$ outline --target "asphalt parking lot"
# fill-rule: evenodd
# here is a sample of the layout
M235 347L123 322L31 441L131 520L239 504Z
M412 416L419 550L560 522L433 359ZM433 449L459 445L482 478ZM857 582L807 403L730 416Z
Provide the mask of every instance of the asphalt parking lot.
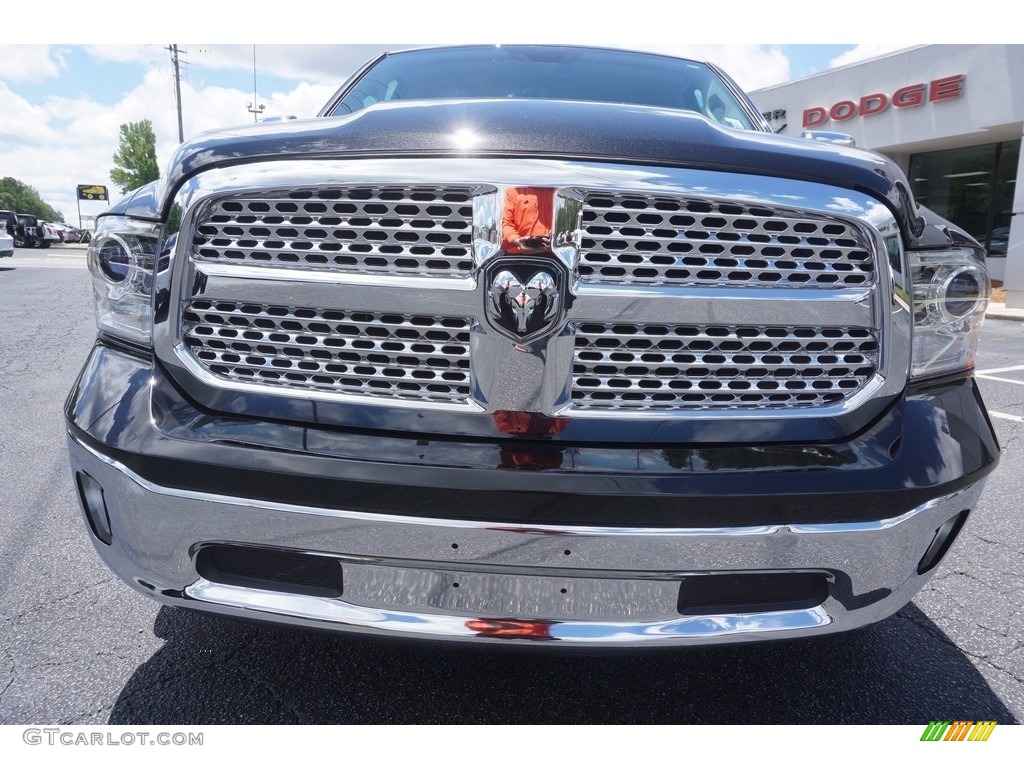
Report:
M481 652L389 644L233 622L162 607L132 591L108 572L89 543L73 494L64 448L61 407L94 336L90 287L82 248L57 247L46 251L21 251L0 262L0 318L6 331L0 343L0 478L0 562L0 724L181 723L923 723L937 719L993 720L1004 724L1024 720L1024 536L1020 501L1024 496L1024 322L988 320L977 362L979 381L1003 447L1003 457L964 533L925 590L895 617L855 633L820 640L694 650L638 656L586 657Z

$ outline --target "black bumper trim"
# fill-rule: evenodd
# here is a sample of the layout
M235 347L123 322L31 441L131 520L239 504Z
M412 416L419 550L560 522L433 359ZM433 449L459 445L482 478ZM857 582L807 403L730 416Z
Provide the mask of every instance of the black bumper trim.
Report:
M617 446L593 447L513 441L465 443L418 434L403 438L262 421L199 412L167 386L160 386L158 368L100 344L94 350L65 406L69 429L77 439L157 485L208 494L376 513L527 524L674 527L699 527L858 522L888 518L973 484L996 467L999 448L973 379L941 382L910 390L866 430L842 444L820 444L650 447Z

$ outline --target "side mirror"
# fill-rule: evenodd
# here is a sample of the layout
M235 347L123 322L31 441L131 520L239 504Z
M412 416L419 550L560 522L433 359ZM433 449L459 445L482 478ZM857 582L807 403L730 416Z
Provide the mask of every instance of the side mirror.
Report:
M808 130L801 133L801 137L808 140L832 143L842 146L852 147L856 146L854 138L847 134L837 132Z

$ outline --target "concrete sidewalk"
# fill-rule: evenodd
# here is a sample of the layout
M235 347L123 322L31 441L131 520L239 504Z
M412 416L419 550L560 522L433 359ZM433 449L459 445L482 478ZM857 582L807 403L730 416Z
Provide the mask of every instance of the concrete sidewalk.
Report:
M1024 309L1018 308L1007 308L1005 303L989 302L986 312L985 317L992 319L1000 319L1024 321Z

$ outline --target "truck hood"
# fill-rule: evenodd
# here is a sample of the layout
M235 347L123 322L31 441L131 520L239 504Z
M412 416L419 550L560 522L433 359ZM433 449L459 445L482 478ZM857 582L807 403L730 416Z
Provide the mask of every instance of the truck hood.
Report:
M618 104L509 99L499 100L404 101L378 105L348 116L260 124L204 133L181 145L173 157L164 181L120 201L111 212L163 220L178 189L188 178L209 169L247 163L298 158L417 157L444 156L484 157L491 156L609 161L730 171L813 181L859 190L884 201L900 222L908 244L921 235L924 225L903 172L889 159L869 151L721 126L698 114L659 108Z

